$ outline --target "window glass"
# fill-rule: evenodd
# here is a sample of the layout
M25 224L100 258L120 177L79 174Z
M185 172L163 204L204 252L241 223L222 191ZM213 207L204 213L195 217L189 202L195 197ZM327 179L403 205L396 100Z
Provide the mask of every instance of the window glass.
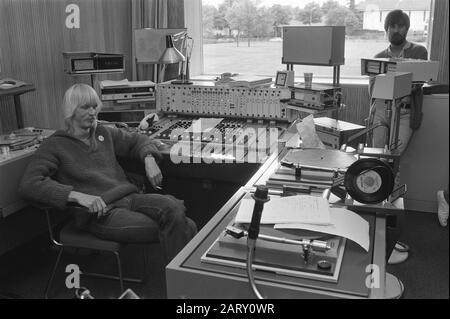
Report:
M385 49L388 45L384 30L384 19L390 10L399 7L410 16L410 27L407 39L412 42L418 43L426 47L428 24L430 14L431 0L424 1L412 0L368 0L364 1L352 0L310 0L202 0L203 54L203 66L204 74L214 75L226 72L258 75L275 76L277 70L287 69L281 62L282 54L282 26L346 25L345 62L340 71L341 78L360 76L360 58L365 57L372 57L377 53ZM313 72L315 77L331 77L333 71L331 67L295 65L294 69L297 76L306 72Z

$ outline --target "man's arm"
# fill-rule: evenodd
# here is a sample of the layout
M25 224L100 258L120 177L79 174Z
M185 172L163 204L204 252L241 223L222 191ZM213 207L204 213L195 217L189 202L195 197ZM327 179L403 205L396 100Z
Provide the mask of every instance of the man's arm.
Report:
M108 212L106 203L104 201L100 196L91 195L75 191L71 191L68 196L68 202L74 202L82 206L87 208L90 213L97 214L98 219L99 218L104 215Z
M154 157L150 155L149 155L144 160L145 164L145 168L147 177L153 188L157 189L161 186L163 176L158 166Z
M49 150L52 147L48 145L42 145L33 156L24 173L19 186L19 193L25 198L34 202L57 208L62 210L66 208L68 202L76 203L87 208L90 213L98 213L99 217L106 213L106 205L101 197L82 193L73 190L74 186L61 184L52 178L56 173L59 166L59 162L56 154Z
M142 161L147 157L145 156L151 155L157 160L161 160L162 156L158 149L158 145L160 143L144 135L136 133L130 133L123 130L109 127L105 127L110 133L112 137L114 146L114 150L116 155L122 157L128 157L138 159Z
M416 59L428 60L428 53L426 48L422 46L418 46L417 51L418 52L415 52Z
M35 153L32 158L25 171L19 186L19 193L27 199L61 209L65 208L70 193L73 189L73 187L69 185L64 185L52 179L58 168L59 162L57 158L53 153L49 151L47 146L43 144Z
M122 130L112 128L111 131L116 155L123 157L129 157L139 159L143 161L145 165L145 169L147 177L153 188L157 189L162 184L162 174L157 164L157 161L161 160L162 156L159 151L157 145L160 143L147 137L147 136L136 133L129 133Z

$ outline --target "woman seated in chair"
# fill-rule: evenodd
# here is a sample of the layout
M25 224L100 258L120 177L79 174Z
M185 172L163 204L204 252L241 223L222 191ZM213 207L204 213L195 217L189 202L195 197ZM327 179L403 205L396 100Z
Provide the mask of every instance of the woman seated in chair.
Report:
M145 163L145 171L151 185L156 188L162 181L162 174L156 162L162 158L157 148L158 142L142 135L104 126L97 126L97 114L103 104L93 88L84 84L75 84L66 91L62 105L62 111L66 126L65 130L58 131L44 141L33 156L23 176L20 187L21 194L27 199L63 210L68 209L68 204L73 203L86 208L86 215L74 215L78 226L103 239L124 243L147 243L159 240L163 247L168 262L179 252L196 233L196 224L185 216L184 202L170 195L150 194L141 194L136 186L128 181L124 172L116 160L116 156L140 159Z

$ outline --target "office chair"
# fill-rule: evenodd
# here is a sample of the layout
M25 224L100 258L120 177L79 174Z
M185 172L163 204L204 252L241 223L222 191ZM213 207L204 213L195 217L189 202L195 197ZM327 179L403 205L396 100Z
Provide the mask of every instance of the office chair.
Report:
M143 258L144 274L141 279L131 278L124 278L122 272L122 266L120 254L125 245L117 242L101 239L86 231L81 230L75 226L75 222L72 218L62 226L58 233L54 231L51 218L51 213L52 207L37 205L38 204L33 205L45 211L50 239L52 243L58 250L58 255L50 276L47 282L44 294L45 299L48 299L50 289L52 285L55 274L63 252L65 248L73 248L77 249L82 248L97 251L101 251L113 253L115 255L117 263L118 276L109 275L97 273L92 273L82 272L81 274L83 275L107 279L119 280L120 286L120 293L124 292L124 281L138 283L143 283L147 278L147 259L148 255L145 249L144 250ZM86 212L85 208L79 207L78 206L70 209L78 209L85 213ZM155 222L155 231L159 230ZM60 235L58 240L56 235Z

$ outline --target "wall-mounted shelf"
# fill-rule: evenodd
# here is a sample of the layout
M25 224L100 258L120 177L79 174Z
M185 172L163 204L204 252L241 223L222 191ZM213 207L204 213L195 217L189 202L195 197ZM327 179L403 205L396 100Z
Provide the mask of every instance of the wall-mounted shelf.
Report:
M24 127L22 111L20 99L20 95L21 95L28 92L35 91L35 89L34 85L25 83L24 85L18 86L13 86L10 88L1 88L0 91L0 97L5 96L13 96L16 115L17 126L18 128L22 128ZM21 83L23 82L17 81L17 83Z

